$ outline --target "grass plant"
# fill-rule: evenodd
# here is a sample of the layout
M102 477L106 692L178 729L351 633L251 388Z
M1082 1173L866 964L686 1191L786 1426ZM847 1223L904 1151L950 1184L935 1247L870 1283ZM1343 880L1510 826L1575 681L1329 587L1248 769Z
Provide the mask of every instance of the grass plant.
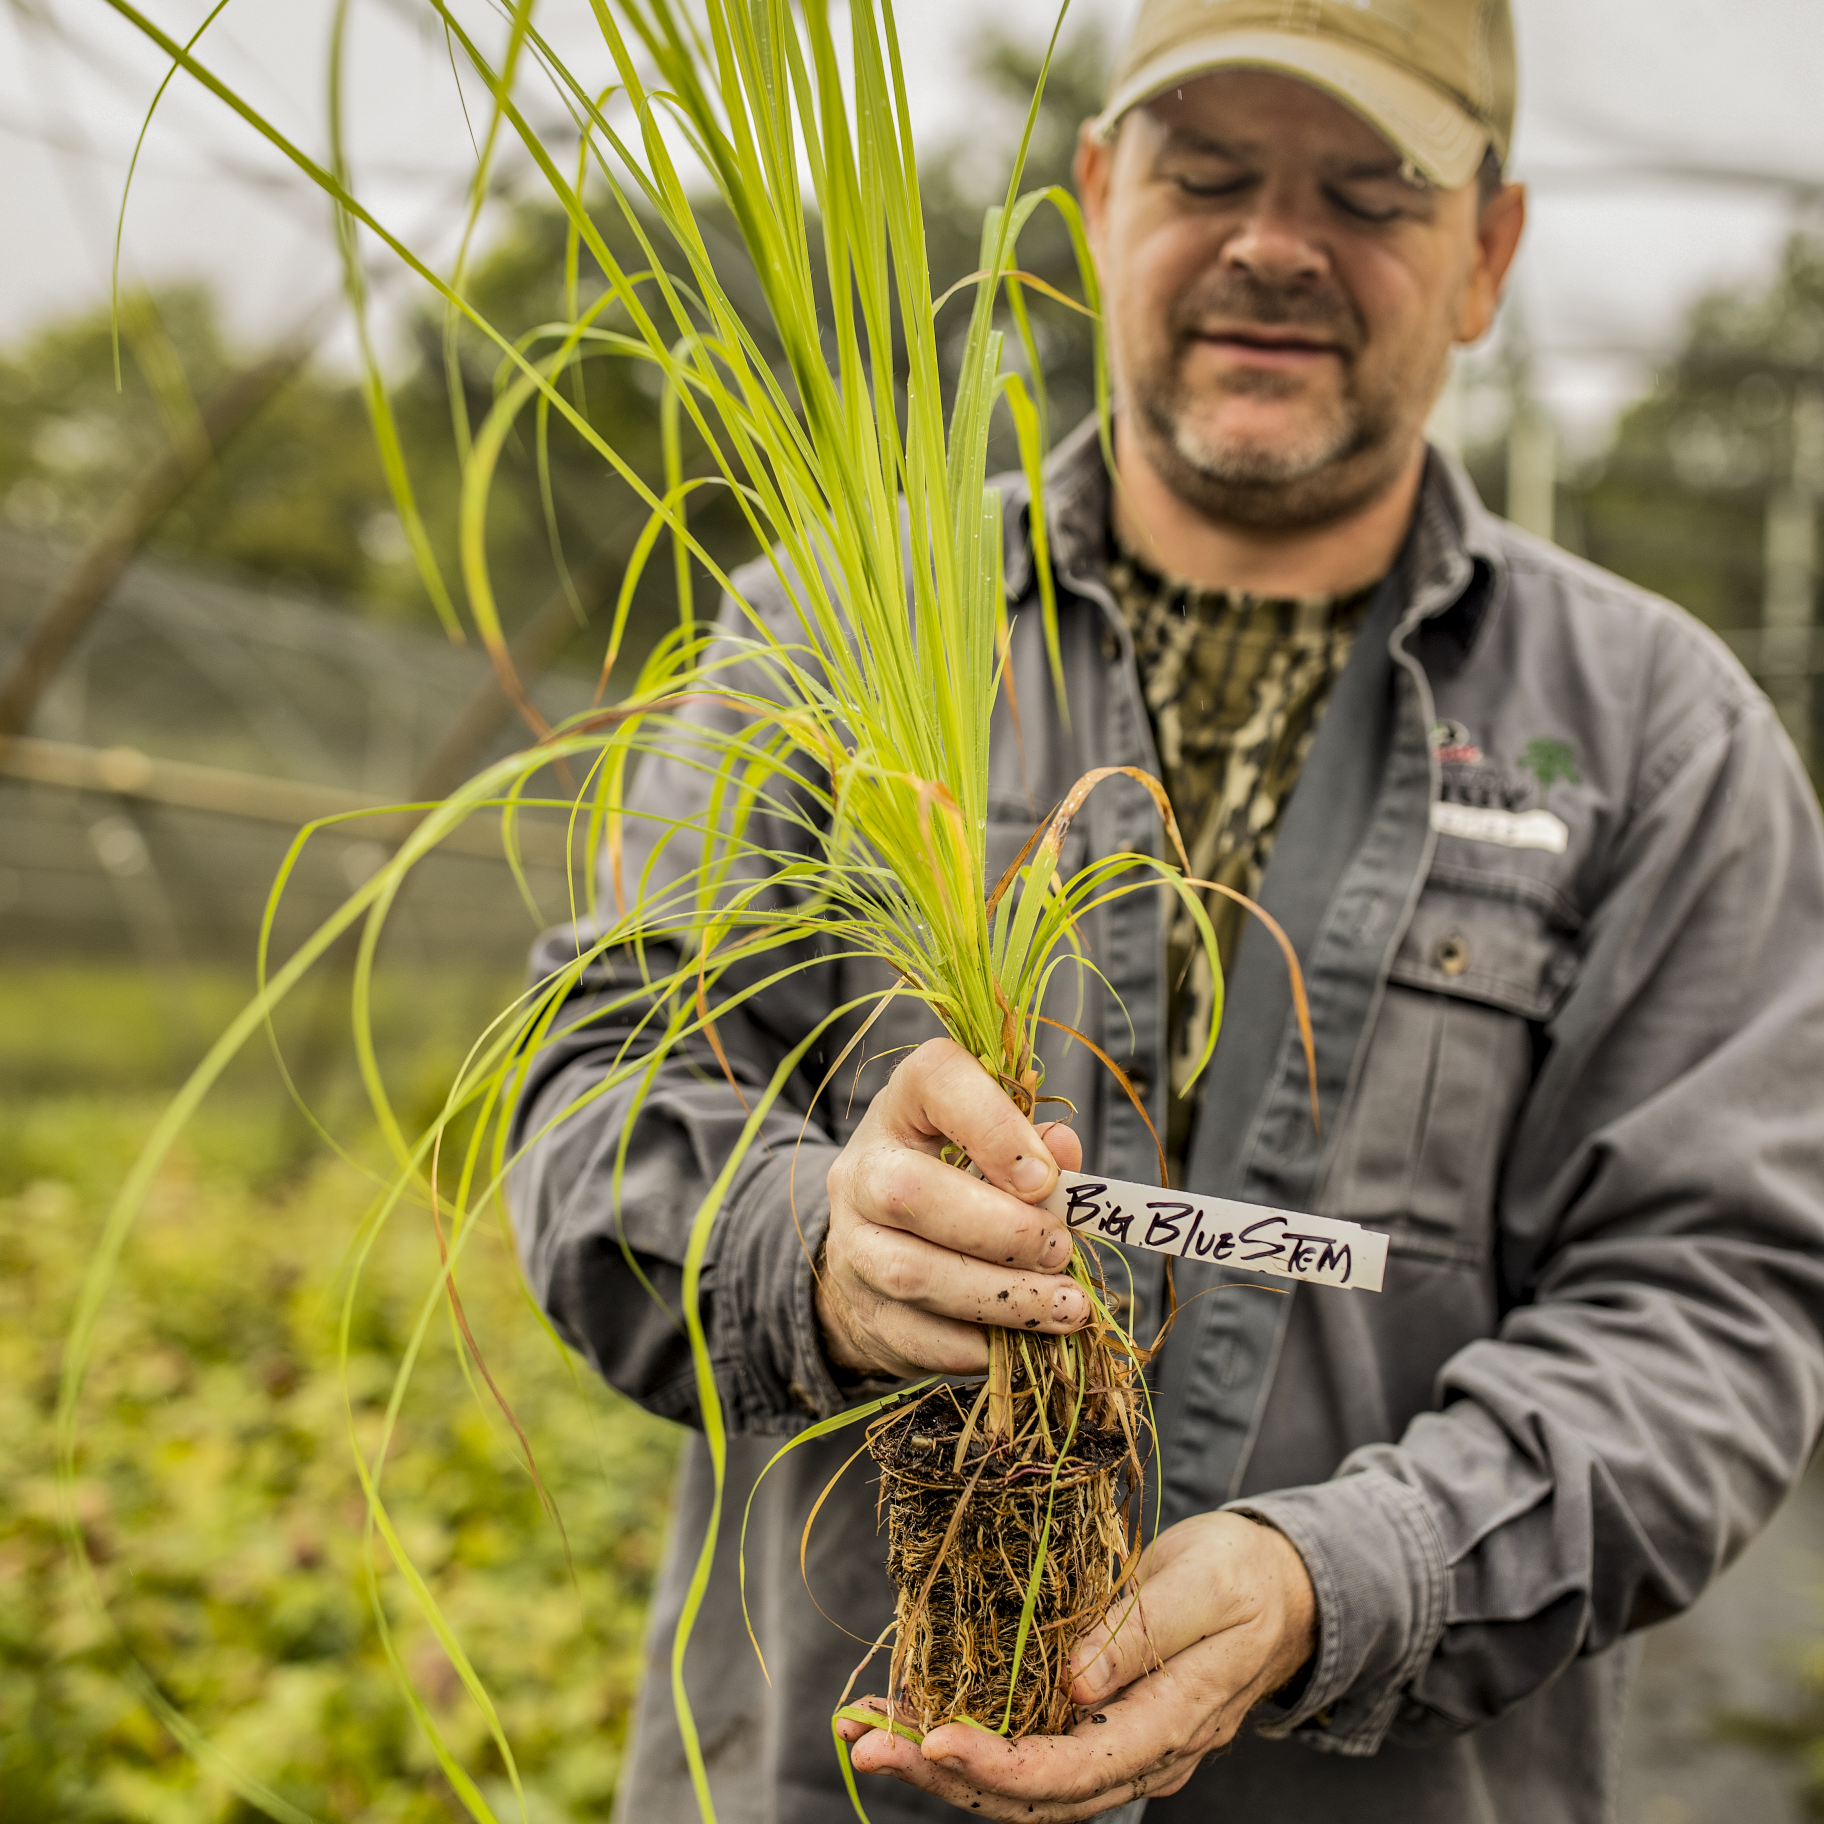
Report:
M211 72L205 27L181 45L126 0L108 2L333 199L357 307L360 257L378 238L499 354L491 409L456 428L465 460L460 578L431 580L433 599L465 615L535 730L535 745L430 806L390 862L288 958L262 956L262 985L163 1119L110 1214L66 1352L59 1427L68 1539L79 1574L93 1578L76 1509L84 1391L109 1280L158 1169L217 1076L346 932L359 945L351 1008L355 1052L392 1165L355 1243L353 1287L402 1211L429 1211L445 1263L402 1341L382 1415L348 1430L373 1546L465 1690L515 1805L523 1784L503 1717L398 1518L392 1491L406 1395L433 1335L455 1336L477 1401L508 1413L455 1291L460 1264L500 1210L509 1114L531 1056L570 1020L565 1003L598 962L629 984L605 1012L631 1032L584 1103L626 1086L637 1105L665 1060L714 1055L749 1111L742 1135L691 1224L681 1296L718 1500L695 1563L672 1658L673 1696L701 1814L715 1813L683 1671L685 1646L708 1584L726 1459L726 1426L699 1311L702 1274L724 1195L763 1123L838 1024L866 1024L895 995L919 1000L1027 1112L1045 1095L1036 1037L1082 969L1081 921L1119 894L1177 892L1216 956L1199 892L1170 861L1116 854L1060 877L1065 835L1104 771L1081 779L1000 880L985 877L989 743L1008 650L1001 495L986 486L990 424L1006 414L1030 485L1040 617L1065 715L1043 506L1044 400L1030 312L1043 286L1018 268L1019 237L1039 209L1055 210L1079 251L1084 312L1099 305L1075 200L1057 188L1023 196L1019 166L983 225L979 271L947 297L932 296L905 81L891 1L590 0L599 42L588 70L560 58L525 0L476 22L445 0L427 4L491 105L477 128L476 209L502 147L514 144L571 223L577 272L568 318L516 339L496 328L465 294L462 266L441 275L359 200L341 144L339 8L328 156L312 157ZM1102 1613L1140 1546L1138 1516L1121 1505L1143 1450L1142 1346L1116 1321L1095 1257L1080 1249L1068 1268L1090 1291L1095 1321L1063 1340L993 1331L986 1379L861 1411L892 1500L891 1545L900 1598L891 1692L922 1728L960 1714L1008 1734L1061 1727L1069 1713L1061 1673L1075 1634ZM428 1123L402 1117L371 1037L376 957L389 910L412 868L466 818L496 816L510 856L524 816L563 816L572 835L576 957L486 1028ZM513 675L489 575L488 501L501 451L562 419L643 502L647 518L602 660L610 678L639 574L669 559L678 582L678 624L612 706L546 729ZM761 1081L745 1082L723 1053L716 1021L814 958L883 963L894 986L835 1010ZM668 434L662 474L645 475L574 405L576 378L603 360L643 364L663 396ZM699 488L724 490L769 561L785 618L746 596L692 532L686 506ZM640 757L662 750L701 770L707 808L649 823L630 846L626 784ZM763 349L694 200L707 191L740 231L742 268L771 318ZM477 1819L496 1812L400 1661L410 1705L452 1789ZM376 370L367 391L404 525L418 523ZM559 149L534 127L526 94L535 83L568 114L571 139ZM717 625L695 618L693 579L707 572L732 604ZM939 358L939 310L967 317L952 381ZM586 188L619 214L629 241L610 243L585 205ZM1162 788L1136 773L1155 799L1179 863L1184 857Z

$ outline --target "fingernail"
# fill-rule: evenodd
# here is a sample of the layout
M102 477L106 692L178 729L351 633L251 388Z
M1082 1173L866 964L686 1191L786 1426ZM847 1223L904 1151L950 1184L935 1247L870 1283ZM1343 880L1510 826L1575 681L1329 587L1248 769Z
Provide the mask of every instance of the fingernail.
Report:
M1022 1195L1029 1195L1043 1189L1051 1178L1051 1168L1034 1155L1025 1155L1017 1159L1010 1174L1010 1182L1013 1188Z
M1087 1300L1080 1289L1070 1286L1059 1290L1054 1296L1054 1316L1059 1322L1078 1323L1087 1318L1088 1310Z

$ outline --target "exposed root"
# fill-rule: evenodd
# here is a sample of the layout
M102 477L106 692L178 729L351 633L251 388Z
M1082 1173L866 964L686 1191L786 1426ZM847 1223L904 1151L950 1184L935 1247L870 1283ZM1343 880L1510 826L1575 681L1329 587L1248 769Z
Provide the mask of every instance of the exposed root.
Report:
M895 1713L923 1732L962 1717L1010 1736L1063 1733L1074 1716L1066 1668L1075 1641L1105 1614L1136 1558L1134 1499L1140 1461L1140 1352L1101 1321L1078 1335L1052 1339L991 1330L991 1371L980 1388L942 1386L875 1421L868 1436L888 1512L889 1570L899 1590L891 1684Z

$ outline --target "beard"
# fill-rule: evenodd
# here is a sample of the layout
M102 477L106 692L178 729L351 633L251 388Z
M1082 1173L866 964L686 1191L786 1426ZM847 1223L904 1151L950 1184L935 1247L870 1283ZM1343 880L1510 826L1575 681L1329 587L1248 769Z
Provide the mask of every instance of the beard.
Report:
M1306 529L1335 521L1366 505L1393 485L1407 462L1419 415L1410 402L1415 396L1428 401L1435 387L1364 387L1359 355L1367 342L1366 326L1346 296L1333 286L1273 285L1242 271L1214 274L1173 304L1164 354L1123 378L1123 401L1150 464L1173 494L1213 523L1267 531ZM1185 364L1204 324L1215 322L1304 329L1338 349L1342 387L1289 435L1228 434L1196 420L1212 393L1194 393L1184 379ZM1298 376L1258 371L1227 374L1214 383L1216 398L1296 399L1309 384Z

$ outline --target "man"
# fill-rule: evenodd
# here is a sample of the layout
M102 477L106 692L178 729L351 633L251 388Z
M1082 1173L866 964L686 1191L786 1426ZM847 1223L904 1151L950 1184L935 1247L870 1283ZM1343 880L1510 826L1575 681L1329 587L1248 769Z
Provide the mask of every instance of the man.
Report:
M1297 942L1312 999L1323 1132L1314 1131L1284 976L1259 935L1223 929L1234 965L1217 1054L1201 1091L1181 1091L1212 1012L1192 946L1138 895L1107 910L1090 935L1109 990L1083 1012L1167 1133L1175 1183L1377 1225L1392 1237L1385 1291L1264 1293L1234 1272L1181 1268L1183 1308L1153 1375L1164 1530L1141 1575L1143 1627L1092 1631L1073 1661L1083 1719L1068 1736L1013 1744L957 1724L916 1743L848 1725L873 1819L1006 1818L1350 1818L1353 1824L1594 1823L1609 1816L1631 1631L1688 1605L1753 1536L1804 1468L1824 1418L1824 1115L1824 850L1813 796L1765 703L1713 639L1677 611L1495 521L1422 432L1453 346L1486 332L1521 231L1524 197L1501 179L1514 101L1505 0L1148 0L1078 159L1117 386L1114 487L1089 433L1058 452L1046 494L1073 718L999 741L990 873L1032 826L1021 762L1041 811L1090 765L1136 765L1165 779L1200 872L1254 890ZM1035 1132L962 1051L940 1040L864 1071L854 1104L780 1117L731 1190L705 1284L737 1513L778 1437L907 1375L980 1370L984 1308L1066 1331L1085 1320L1057 1222L1038 1210L1061 1165L1144 1179L1156 1170L1144 1124L1077 1053L1047 1060L1074 1121ZM849 1816L826 1729L852 1665L892 1611L866 1478L837 1483L799 1551L803 1523L854 1444L838 1435L794 1452L759 1490L746 1583L773 1679L766 1687L742 1631L729 1524L686 1669L722 1818L821 1822ZM514 1201L533 1278L557 1321L615 1382L661 1413L693 1416L687 1357L628 1266L674 1297L685 1223L742 1117L717 1071L675 1067L624 1136L624 1099L601 1098L539 1140L517 1170ZM708 1507L705 1457L690 1450L620 1815L642 1820L692 1815L664 1664ZM619 1037L582 1003L525 1092L524 1133L584 1096ZM736 1071L753 1082L855 981L832 979L723 1023ZM1079 857L1158 845L1145 794L1115 780L1078 823ZM1157 1258L1134 1253L1136 1331L1151 1335L1164 1303ZM1015 630L1023 702L1046 701L1034 613ZM671 809L696 789L684 765L649 764L638 790ZM1033 596L1024 513L1010 510L1009 599ZM896 1010L869 1041L881 1053L925 1036ZM972 1181L936 1156L957 1140L987 1175Z

